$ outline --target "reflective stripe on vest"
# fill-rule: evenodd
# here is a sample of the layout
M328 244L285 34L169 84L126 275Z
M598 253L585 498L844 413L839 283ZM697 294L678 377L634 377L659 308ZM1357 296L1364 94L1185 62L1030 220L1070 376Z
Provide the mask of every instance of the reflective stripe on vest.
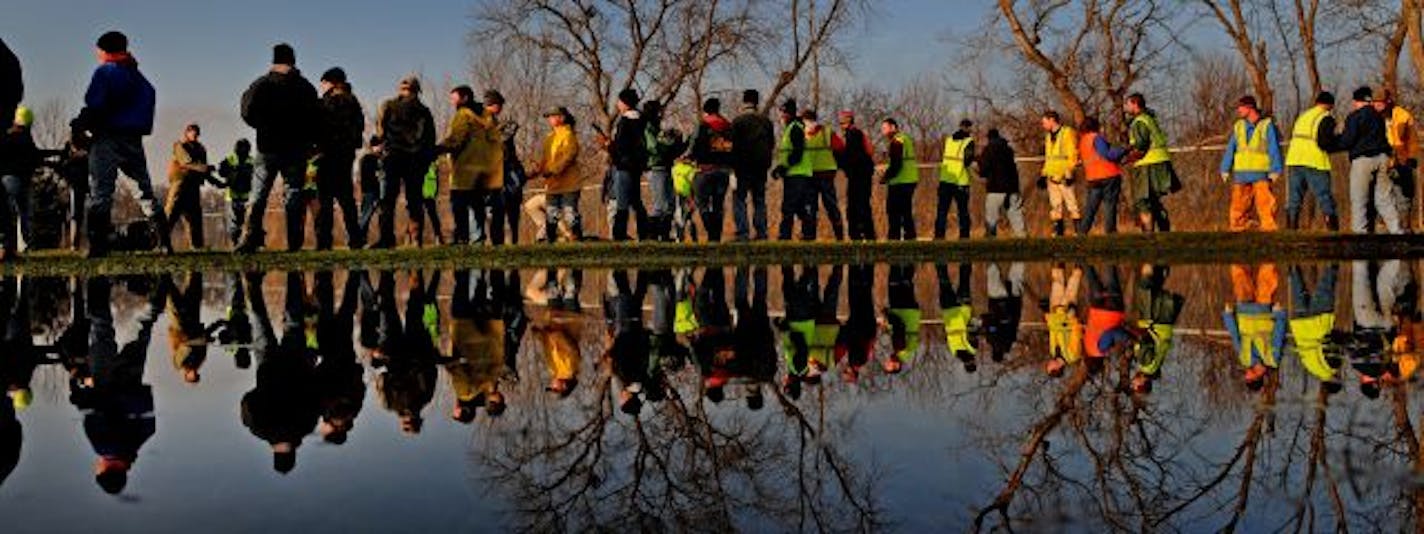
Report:
M1149 148L1142 158L1135 162L1134 166L1139 167L1170 161L1171 157L1167 147L1167 137L1153 115L1144 112L1135 117L1129 130L1130 144L1137 146L1139 141L1136 137L1136 126L1140 124L1149 130Z
M914 142L908 135L903 132L897 132L894 137L902 146L902 164L897 175L886 181L889 185L917 184L919 180L918 162L915 152Z
M970 338L969 331L969 323L973 315L972 307L968 305L963 305L942 310L942 320L945 333L947 346L952 353L967 352L971 354L976 353L974 345Z
M1317 137L1320 125L1329 114L1326 110L1318 106L1315 106L1305 112L1295 121L1286 157L1286 165L1321 170L1327 172L1331 171L1331 163L1328 154L1319 147Z
M1243 120L1238 120L1233 131L1236 144L1233 162L1233 170L1237 172L1269 172L1271 168L1270 154L1266 139L1271 123L1271 119L1263 117L1258 121L1248 137L1247 132L1247 122Z
M803 160L809 159L812 173L833 172L838 169L831 147L831 133L829 128L821 127L816 134L807 134Z
M1082 135L1079 148L1087 181L1095 181L1122 176L1122 170L1117 164L1101 156L1096 149L1096 141L1100 134L1096 133L1087 133Z
M1042 172L1044 176L1053 179L1062 179L1070 176L1077 162L1076 157L1072 152L1078 141L1078 136L1073 128L1062 125L1056 135L1050 133L1045 135L1045 160Z
M798 177L810 177L813 172L811 158L804 148L799 162L794 165L789 164L789 157L792 149L791 140L791 133L794 126L801 126L804 139L804 126L798 121L787 125L782 132L781 140L778 146L777 164L787 168L787 176Z
M1275 323L1274 317L1269 313L1243 313L1237 315L1240 344L1237 348L1239 362L1243 368L1251 367L1254 360L1259 359L1266 367L1277 368L1277 362L1273 342Z
M941 182L962 186L968 186L971 178L971 172L966 163L966 151L973 138L967 136L962 139L955 139L951 136L946 138L944 146L939 178Z

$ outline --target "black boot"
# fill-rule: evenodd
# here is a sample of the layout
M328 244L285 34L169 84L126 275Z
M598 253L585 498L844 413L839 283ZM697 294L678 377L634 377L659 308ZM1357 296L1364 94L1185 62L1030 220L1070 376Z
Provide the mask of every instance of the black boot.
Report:
M1053 222L1053 234L1060 237L1065 235L1065 222L1062 220L1058 220Z
M151 218L149 223L150 227L155 233L157 237L157 245L156 250L163 254L168 255L174 254L174 250L171 243L171 227L166 218L162 213L158 213Z
M1299 230L1299 217L1298 213L1286 213L1286 229L1292 231Z
M1327 230L1331 232L1340 232L1340 224L1338 216L1330 215L1325 216L1325 222Z

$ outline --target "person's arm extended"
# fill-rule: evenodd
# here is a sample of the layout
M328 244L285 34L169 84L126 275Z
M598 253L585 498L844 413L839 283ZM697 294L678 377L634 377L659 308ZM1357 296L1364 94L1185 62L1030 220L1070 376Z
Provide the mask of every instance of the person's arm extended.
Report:
M1224 149L1219 170L1224 176L1232 171L1234 166L1234 156L1237 148L1236 143L1236 136L1234 131L1229 135Z
M1317 129L1315 142L1320 149L1328 153L1333 152L1338 152L1340 144L1336 130L1336 122L1333 117L1327 115L1321 121Z
M1270 162L1270 174L1275 175L1277 178L1284 170L1284 158L1281 149L1281 138L1279 130L1276 126L1272 120L1266 133L1266 144Z
M1338 151L1348 151L1358 143L1359 139L1359 126L1361 116L1357 113L1351 113L1346 119L1344 128L1342 133L1337 140L1337 147Z
M787 127L794 129L788 137L791 147L787 160L787 166L793 166L799 164L803 156L805 143L804 127L797 122Z
M1111 146L1108 142L1101 134L1095 137L1094 149L1100 157L1109 161L1116 162L1121 161L1125 156L1127 152L1124 148Z
M888 152L888 161L884 176L889 177L897 176L904 164L903 157L904 148L902 143L897 138L891 142Z

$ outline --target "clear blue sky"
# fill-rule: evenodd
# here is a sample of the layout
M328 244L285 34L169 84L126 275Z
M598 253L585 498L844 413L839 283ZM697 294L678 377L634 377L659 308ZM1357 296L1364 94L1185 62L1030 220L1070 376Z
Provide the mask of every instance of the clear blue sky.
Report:
M254 0L241 1L177 0L5 0L0 35L24 64L28 103L35 105L58 98L77 110L94 63L93 46L96 36L112 28L126 32L142 69L158 89L160 110L150 154L161 154L186 122L202 122L210 152L224 154L238 135L251 135L236 115L241 91L270 65L270 45L284 40L297 49L298 65L313 81L329 66L344 66L368 111L393 90L396 79L417 70L434 79L464 79L469 56L466 39L471 13L479 0L422 0L418 2L364 0L328 1ZM854 30L849 44L857 51L857 74L891 87L913 69L941 69L950 48L938 38L948 31L967 31L982 23L990 4L960 0L891 0L876 2L877 18ZM152 169L160 169L162 161L149 163Z

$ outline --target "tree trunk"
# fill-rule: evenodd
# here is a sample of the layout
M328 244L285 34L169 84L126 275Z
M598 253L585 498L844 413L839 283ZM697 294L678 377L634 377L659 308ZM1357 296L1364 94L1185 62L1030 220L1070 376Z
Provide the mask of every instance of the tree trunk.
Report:
M1420 28L1424 15L1420 15L1424 8L1424 0L1403 0L1404 21L1407 31L1410 55L1418 85L1424 86L1424 28Z

